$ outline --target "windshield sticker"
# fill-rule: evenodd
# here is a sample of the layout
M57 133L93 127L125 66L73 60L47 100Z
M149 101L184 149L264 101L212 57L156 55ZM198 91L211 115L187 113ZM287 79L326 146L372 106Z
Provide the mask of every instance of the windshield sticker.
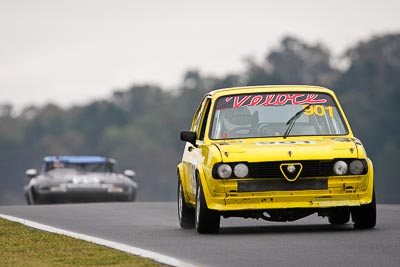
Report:
M229 108L238 108L246 106L281 106L289 104L295 105L314 104L324 104L330 101L330 96L323 94L299 93L285 93L283 94L269 94L247 95L243 95L229 96L225 98L222 98L222 101L218 101L218 109Z
M328 113L329 117L334 118L333 107L331 106L313 105L306 109L307 105L303 105L304 114L310 116L314 114L318 116L323 117L325 116L326 112Z

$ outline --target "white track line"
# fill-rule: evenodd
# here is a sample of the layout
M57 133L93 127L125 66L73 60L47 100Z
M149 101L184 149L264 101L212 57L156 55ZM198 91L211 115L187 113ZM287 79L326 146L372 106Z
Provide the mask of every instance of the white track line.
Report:
M151 259L160 263L166 264L171 266L182 267L194 267L195 265L188 263L182 261L178 259L150 251L127 245L103 239L73 232L38 223L31 221L7 215L0 214L0 217L5 219L23 224L27 226L45 231L63 235L68 236L82 240L105 246L132 254L142 257Z

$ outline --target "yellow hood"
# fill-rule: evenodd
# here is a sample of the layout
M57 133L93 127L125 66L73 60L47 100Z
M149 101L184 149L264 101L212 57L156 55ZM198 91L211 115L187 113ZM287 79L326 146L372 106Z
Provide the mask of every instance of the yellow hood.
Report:
M245 161L251 162L270 161L282 161L305 160L321 160L339 158L355 158L358 156L356 144L351 138L308 138L306 139L297 139L295 140L285 139L270 141L264 140L254 141L254 139L250 141L244 140L236 142L229 142L216 144L220 151L224 162Z

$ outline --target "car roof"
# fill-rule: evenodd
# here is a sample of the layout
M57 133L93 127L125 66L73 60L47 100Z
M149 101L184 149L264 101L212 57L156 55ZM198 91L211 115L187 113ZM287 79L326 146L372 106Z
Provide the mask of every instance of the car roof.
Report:
M50 163L56 161L58 158L61 162L70 163L103 163L108 162L113 160L108 158L97 156L47 156L43 158L43 162Z
M271 92L271 93L288 92L318 92L323 93L334 94L332 90L324 87L307 85L261 85L259 86L249 86L237 87L217 89L209 92L207 95L212 96L218 96L222 95L235 93L237 94L248 93Z

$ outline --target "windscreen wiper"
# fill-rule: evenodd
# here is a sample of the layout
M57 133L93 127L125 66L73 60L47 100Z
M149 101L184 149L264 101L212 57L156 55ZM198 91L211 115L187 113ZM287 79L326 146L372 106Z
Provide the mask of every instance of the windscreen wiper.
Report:
M288 125L288 126L283 136L283 138L286 138L289 134L294 125L294 124L296 121L301 115L304 111L310 108L311 104L306 105L303 109L299 111L292 117L287 121L286 125Z

